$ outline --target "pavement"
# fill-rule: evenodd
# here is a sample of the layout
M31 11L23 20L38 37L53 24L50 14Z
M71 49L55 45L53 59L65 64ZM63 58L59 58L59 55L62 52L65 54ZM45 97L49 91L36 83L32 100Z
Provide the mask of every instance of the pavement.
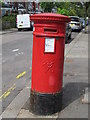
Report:
M90 104L82 102L83 97L84 99L86 89L88 86L88 34L83 32L80 32L78 35L72 42L65 46L65 62L64 66L63 83L63 107L61 112L51 115L47 116L38 116L33 114L29 112L29 107L30 89L30 83L26 85L23 89L15 98L1 115L0 117L5 118L52 118L56 119L63 118L88 118L88 105Z
M0 31L0 35L9 33L13 33L18 31L17 28L10 28L12 29L8 29Z

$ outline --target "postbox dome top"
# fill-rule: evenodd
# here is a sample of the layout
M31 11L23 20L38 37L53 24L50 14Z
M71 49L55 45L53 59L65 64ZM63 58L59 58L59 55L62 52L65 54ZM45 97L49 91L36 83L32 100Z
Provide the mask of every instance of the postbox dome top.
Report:
M71 18L68 17L64 15L52 13L42 13L38 14L35 14L30 16L30 19L35 22L35 21L39 21L38 22L43 20L44 21L55 21L62 22L66 23L71 21Z

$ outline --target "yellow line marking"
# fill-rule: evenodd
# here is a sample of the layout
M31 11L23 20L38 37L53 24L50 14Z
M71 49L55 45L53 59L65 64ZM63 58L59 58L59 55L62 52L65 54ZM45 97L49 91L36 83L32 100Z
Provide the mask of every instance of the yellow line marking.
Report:
M5 98L10 95L11 91L15 90L16 87L15 84L13 86L9 88L5 93L4 91L4 94L0 96L0 99Z
M10 93L10 91L6 92L6 94L2 97L6 98Z
M16 88L15 83L13 86L8 89L8 91L14 90Z
M13 86L9 88L6 92L3 92L5 93L0 96L0 100L3 98L5 98L10 95L11 91L15 90L16 86L14 83ZM26 74L26 71L25 71L21 73L16 77L18 79ZM29 68L32 69L32 67ZM1 89L0 91L2 91Z
M26 71L25 71L21 73L16 77L18 79L26 74Z
M5 93L0 96L0 100L3 98L5 98L10 95L11 91L15 90L16 86L14 83L13 86L9 88L6 92L3 92ZM16 77L18 79L26 74L26 71L25 71L21 73ZM32 69L32 67L29 68ZM1 89L0 92L2 91Z

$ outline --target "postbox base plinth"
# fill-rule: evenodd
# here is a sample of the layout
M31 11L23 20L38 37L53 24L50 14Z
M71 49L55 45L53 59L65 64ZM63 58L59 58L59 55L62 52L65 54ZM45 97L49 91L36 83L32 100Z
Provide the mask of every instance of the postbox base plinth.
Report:
M30 101L30 112L31 112L37 115L48 115L53 114L60 111L62 108L62 92L57 93L53 94L44 94L35 92L31 90Z

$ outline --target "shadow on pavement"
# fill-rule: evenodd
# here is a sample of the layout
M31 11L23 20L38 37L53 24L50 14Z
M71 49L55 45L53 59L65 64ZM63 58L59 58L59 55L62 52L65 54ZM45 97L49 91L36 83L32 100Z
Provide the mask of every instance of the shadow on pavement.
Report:
M77 99L81 97L84 93L85 88L89 85L86 83L80 83L82 82L76 83L77 82L73 83L70 83L66 84L64 88L63 89L63 97L62 104L63 102L62 109L63 109L73 102Z
M69 44L75 39L73 38L69 39L68 40L65 44Z

